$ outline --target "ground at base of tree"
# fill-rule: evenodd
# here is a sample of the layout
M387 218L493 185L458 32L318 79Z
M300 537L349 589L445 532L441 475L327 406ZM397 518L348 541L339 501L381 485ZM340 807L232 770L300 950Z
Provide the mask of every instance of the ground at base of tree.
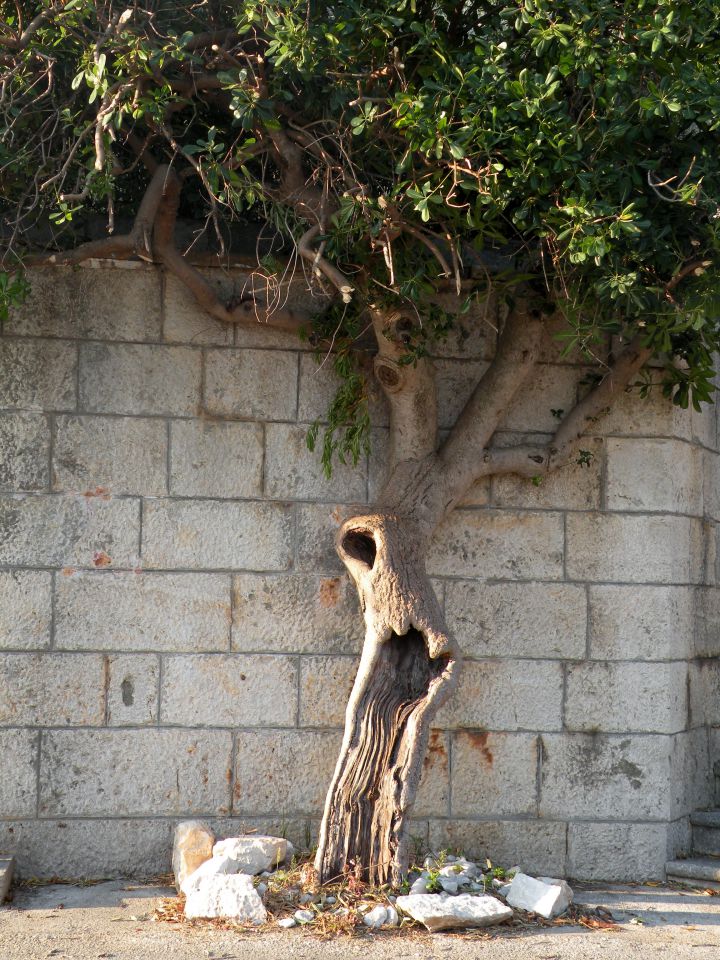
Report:
M90 885L66 884L21 885L15 889L13 901L0 909L0 938L3 960L162 960L272 960L289 958L387 960L476 960L620 960L664 954L674 960L714 960L720 947L720 897L700 891L664 885L583 885L576 888L576 902L589 917L600 907L610 912L616 924L596 930L578 925L536 924L432 935L418 929L379 932L363 930L356 936L340 936L324 940L308 928L276 929L223 928L212 923L167 923L157 918L173 899L174 889L154 883L117 880Z

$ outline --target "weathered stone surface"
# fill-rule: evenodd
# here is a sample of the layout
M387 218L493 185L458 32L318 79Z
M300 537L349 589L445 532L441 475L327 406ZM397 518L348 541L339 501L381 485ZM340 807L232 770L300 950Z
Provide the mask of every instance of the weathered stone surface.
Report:
M454 818L450 820L430 820L428 844L432 850L462 849L466 855L479 862L488 857L495 864L521 864L524 870L537 873L565 874L566 823L529 819L501 820L464 819Z
M531 512L456 510L437 529L428 553L427 568L430 575L445 576L522 579L540 579L557 580L563 576L563 514L551 512Z
M346 705L356 674L359 660L355 657L325 656L303 657L300 662L300 725L314 727L342 727L344 723ZM333 691L333 695L329 698L328 691Z
M583 452L590 455L589 462L580 458L579 452L575 453L573 459L545 477L541 477L536 485L530 479L509 475L500 475L492 479L493 504L500 507L545 508L585 510L599 509L601 505L601 477L604 459L602 441L596 438L585 438L579 445ZM494 445L505 447L525 443L544 445L551 439L548 434L505 434Z
M311 910L304 909L306 910L297 910L294 915L294 918L297 923L304 924L313 922L317 915Z
M28 654L12 653L0 656L0 726L80 726L102 724L104 710L102 658L97 655L45 652Z
M585 663L569 665L566 675L565 726L573 731L636 732L674 733L684 729L687 723L687 687L688 667L685 662L665 663Z
M55 638L58 648L121 651L139 650L178 652L222 651L228 649L230 632L230 580L225 574L132 572L69 572L57 577L56 594ZM112 617L106 615L110 608Z
M690 439L692 432L692 418L690 410L684 410L663 397L660 390L652 390L645 399L641 399L637 388L618 394L608 412L594 423L589 425L586 432L591 435L609 436L613 435L646 437L650 436L673 437Z
M38 748L38 732L26 729L0 730L0 755L3 759L4 774L0 779L0 809L4 818L35 817L36 799L36 772ZM0 850L15 849L15 845L4 843L0 840Z
M564 880L555 880L551 878L533 878L521 872L515 875L504 894L508 905L512 907L538 914L548 919L562 915L573 901L573 892Z
M503 731L530 730L562 730L563 675L561 664L557 662L532 660L524 661L519 670L516 661L487 660L478 662L465 661L457 690L437 714L436 722L439 727L469 727Z
M213 848L213 858L227 858L234 866L236 872L247 874L256 875L264 871L271 871L277 869L286 859L288 852L288 843L285 838L257 835L231 837L217 842Z
M146 566L153 568L282 570L288 567L291 559L292 519L290 508L283 504L250 502L157 500L146 503L143 528L143 559Z
M512 910L494 897L463 894L454 897L444 893L435 895L418 895L400 896L397 900L397 907L421 923L432 932L449 929L492 926L512 918Z
M327 422L329 406L342 382L335 372L332 360L319 365L314 354L305 354L300 357L300 372L298 420L307 423L316 421ZM371 378L368 384L368 401L370 417L373 427L383 427L389 423L389 413L384 395L377 381Z
M452 743L452 816L534 816L537 802L536 772L537 768L537 737L531 734L505 734L466 731L454 733Z
M555 433L561 415L552 411L569 412L575 404L577 392L577 383L583 372L567 365L543 364L538 366L521 391L516 395L508 412L499 425L502 430L511 430Z
M232 645L235 650L251 652L256 650L319 653L358 653L362 643L364 628L356 593L346 574L331 576L291 573L280 577L241 573L234 578L234 595ZM334 716L338 706L333 697L333 703L326 703L324 708Z
M43 414L20 413L1 413L0 418L0 491L31 491L49 488L49 468L48 464L50 441L50 430L47 418Z
M297 504L297 523L296 564L299 570L320 573L344 574L345 570L334 547L334 541L337 531L344 520L352 514L352 507L342 504Z
M160 659L154 654L109 655L106 662L107 694L107 722L109 726L145 726L157 723L158 713L158 686L160 670Z
M207 352L204 405L209 414L228 418L255 419L266 421L295 419L297 398L298 354L276 350L228 350L212 349Z
M542 736L543 748L539 815L549 818L561 818L649 820L669 818L670 810L668 775L673 744L672 738L661 735L628 736L599 734L547 734ZM563 872L545 868L548 873Z
M664 879L665 862L667 858L667 835L668 829L666 824L608 822L604 823L574 822L568 825L568 876L584 880L598 880L635 881L639 878L654 880Z
M13 857L0 857L0 905L6 899L10 891L11 886L14 873L15 861Z
M308 500L323 500L338 497L361 501L366 497L366 469L362 460L355 466L350 462L344 465L334 461L331 478L324 476L319 447L313 453L307 448L307 427L303 425L283 424L267 424L266 429L266 451L265 474L266 494L272 498L288 498Z
M182 893L188 896L197 891L212 877L223 876L245 872L236 870L236 863L229 857L211 857L202 861L193 871L187 874L179 884L176 871L176 885Z
M698 809L708 807L713 799L713 767L715 756L712 743L713 728L698 727L678 734L671 738L672 747L670 759L670 772L668 780L668 789L670 808L670 819L675 820L684 817Z
M82 411L105 413L179 416L196 414L200 403L200 351L188 347L128 344L108 344L82 343L80 353L80 371L79 404Z
M656 511L702 515L702 450L688 443L667 439L614 438L607 441L606 505L609 510Z
M469 359L491 359L494 354L499 323L499 304L494 296L478 298L471 303L466 314L457 315L457 304L453 294L441 293L433 296L433 302L453 315L454 323L446 338L433 341L429 346L430 354L434 357Z
M51 593L52 585L50 573L38 571L0 571L0 650L25 650L40 649L49 646L51 626Z
M431 730L427 752L423 764L423 768L412 814L417 817L444 816L449 813L450 789L450 734L437 730Z
M695 661L689 665L691 720L692 725L708 724L714 727L720 726L720 661L714 658Z
M132 500L106 500L95 498L34 495L0 497L0 528L3 532L0 542L0 564L20 565L93 567L99 565L134 567L138 561L139 521L139 503Z
M174 495L223 498L244 498L260 496L262 490L263 460L263 428L261 424L234 422L214 422L186 420L171 422L170 493Z
M92 495L120 494L124 495L161 496L166 493L167 434L165 422L155 419L90 416L58 416L56 420L52 482L54 490L63 490Z
M8 332L21 335L118 340L158 340L160 335L160 277L156 268L138 263L126 264L122 266L84 267L80 270L69 267L33 268L30 278L30 294L22 305L11 310L6 326Z
M212 850L215 840L215 835L205 822L197 820L180 822L174 830L172 864L176 887L180 891L184 882L204 863L212 858Z
M286 726L294 723L297 711L297 668L295 659L280 655L205 654L168 656L165 661L161 691L161 714L163 723L187 726Z
M388 909L379 903L378 905L363 915L362 921L364 925L372 929L378 929L387 923L388 917Z
M684 659L691 654L695 595L691 587L596 585L589 588L589 636L591 657L596 660L659 660Z
M525 583L479 583L471 581L452 581L447 583L445 608L448 624L466 656L524 657L550 659L583 659L586 652L586 592L584 587L571 584Z
M75 410L77 402L76 388L77 376L77 350L74 344L51 340L13 340L3 339L0 343L0 407L15 407L28 410L63 411Z
M341 731L312 731L278 730L274 731L242 732L238 737L234 795L236 812L245 815L265 815L272 813L319 816L323 809L326 790L334 769L341 741Z
M694 645L695 654L700 657L715 657L720 656L720 591L714 587L700 587L695 594L695 605L694 612L695 616ZM680 640L680 648L682 651L682 640Z
M699 522L686 517L653 515L585 514L568 514L567 519L567 572L570 579L618 582L695 583L700 579L702 559L702 532Z
M229 346L233 345L234 329L233 325L216 320L201 308L187 286L167 271L164 278L163 325L163 339L168 342L196 345L212 345ZM232 285L224 271L216 269L201 270L203 275L220 294L230 294Z
M158 729L118 730L49 731L43 734L40 781L40 813L44 816L107 816L111 817L164 815L179 816L228 812L228 784L232 738L228 731L194 731Z
M245 874L211 876L196 890L192 891L187 897L184 910L186 918L226 918L258 925L265 923L267 919L267 914L261 900L253 886L252 879Z
M434 361L436 376L438 412L438 424L441 429L452 427L456 421L458 416L478 383L480 378L487 368L488 364L483 362L471 361L460 362L442 359Z

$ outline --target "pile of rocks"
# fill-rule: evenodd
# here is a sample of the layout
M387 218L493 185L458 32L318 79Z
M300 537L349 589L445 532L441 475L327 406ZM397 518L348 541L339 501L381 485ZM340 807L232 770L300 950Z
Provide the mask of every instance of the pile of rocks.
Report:
M388 894L387 903L362 903L356 908L367 928L378 929L400 926L402 914L411 917L431 931L472 927L484 927L504 922L513 916L513 908L535 913L548 919L562 915L572 902L573 892L564 880L544 877L534 878L523 873L517 868L499 873L489 868L485 873L477 864L460 856L426 857L423 870L411 873L409 894L396 897ZM211 830L201 821L189 821L179 825L174 836L173 867L177 888L186 895L185 914L188 918L225 918L260 925L268 920L263 900L274 871L290 861L294 852L291 844L283 838L253 835L234 837L217 842ZM312 924L321 911L347 917L350 908L337 905L336 898L323 892L304 892L298 887L289 887L282 895L293 914L276 922L283 928Z

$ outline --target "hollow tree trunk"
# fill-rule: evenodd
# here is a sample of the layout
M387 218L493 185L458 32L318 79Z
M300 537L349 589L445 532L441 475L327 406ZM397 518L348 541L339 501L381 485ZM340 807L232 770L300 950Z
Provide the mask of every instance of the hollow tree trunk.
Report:
M366 625L366 634L359 669L347 708L344 740L326 802L316 863L322 883L349 871L374 884L398 882L409 866L405 827L419 782L432 720L455 685L459 663L458 649L447 633L440 608L425 571L423 538L414 523L390 512L353 517L341 527L336 547L357 587Z

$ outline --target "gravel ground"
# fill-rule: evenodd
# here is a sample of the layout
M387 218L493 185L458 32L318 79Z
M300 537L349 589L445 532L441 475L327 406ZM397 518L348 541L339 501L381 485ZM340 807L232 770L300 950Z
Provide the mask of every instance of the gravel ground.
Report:
M489 934L365 933L358 937L321 942L308 930L231 932L208 927L175 926L151 920L160 898L174 895L173 889L114 880L93 886L55 885L16 889L13 902L0 909L0 960L250 960L361 958L365 960L562 960L625 960L664 956L671 960L717 960L720 946L720 899L696 891L665 887L607 885L576 889L576 903L607 907L619 923L612 931L593 931L576 927L534 927L520 932L497 929Z

